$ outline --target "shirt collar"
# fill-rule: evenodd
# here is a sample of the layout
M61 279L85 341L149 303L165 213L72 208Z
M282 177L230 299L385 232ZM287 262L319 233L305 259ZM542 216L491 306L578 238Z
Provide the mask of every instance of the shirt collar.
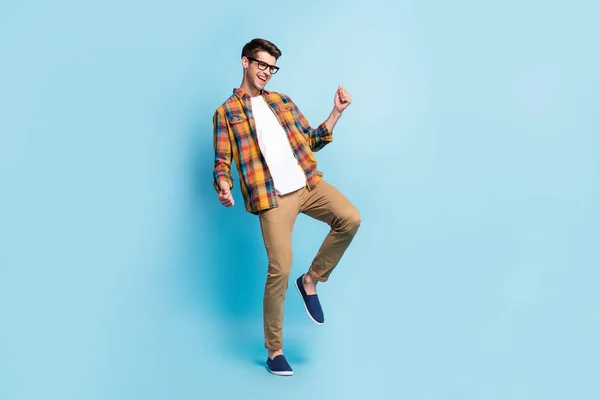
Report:
M234 88L233 91L234 94L242 98L247 97L252 97L247 93L242 90L243 89L238 88ZM270 92L264 89L263 89L260 94L261 95L268 95L269 93Z

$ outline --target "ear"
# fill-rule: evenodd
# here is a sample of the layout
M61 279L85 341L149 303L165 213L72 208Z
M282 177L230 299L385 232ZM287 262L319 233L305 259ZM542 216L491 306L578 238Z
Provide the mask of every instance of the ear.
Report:
M249 61L244 55L241 59L242 66L245 70L249 65Z

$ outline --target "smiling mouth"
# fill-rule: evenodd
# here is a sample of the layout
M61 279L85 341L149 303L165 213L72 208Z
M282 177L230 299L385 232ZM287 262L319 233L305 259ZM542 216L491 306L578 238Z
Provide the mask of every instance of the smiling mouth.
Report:
M262 83L266 83L267 81L267 79L263 77L259 76L258 77L259 79Z

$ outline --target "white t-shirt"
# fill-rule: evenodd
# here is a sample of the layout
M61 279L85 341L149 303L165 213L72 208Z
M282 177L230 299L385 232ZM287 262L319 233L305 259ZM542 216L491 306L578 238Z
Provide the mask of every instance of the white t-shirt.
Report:
M266 161L268 167L273 179L278 194L283 195L299 189L305 186L306 182L306 177L304 172L298 163L294 155L288 140L286 133L274 114L262 96L251 97L252 111L255 119L258 141L260 149Z

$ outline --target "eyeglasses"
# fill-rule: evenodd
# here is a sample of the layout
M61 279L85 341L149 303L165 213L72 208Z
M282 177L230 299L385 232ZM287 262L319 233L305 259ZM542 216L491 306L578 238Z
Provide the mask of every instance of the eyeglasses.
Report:
M258 63L258 68L261 70L265 70L270 67L270 72L271 74L275 74L279 71L279 67L270 65L260 60L256 59L252 57L246 56L247 59L254 61Z

